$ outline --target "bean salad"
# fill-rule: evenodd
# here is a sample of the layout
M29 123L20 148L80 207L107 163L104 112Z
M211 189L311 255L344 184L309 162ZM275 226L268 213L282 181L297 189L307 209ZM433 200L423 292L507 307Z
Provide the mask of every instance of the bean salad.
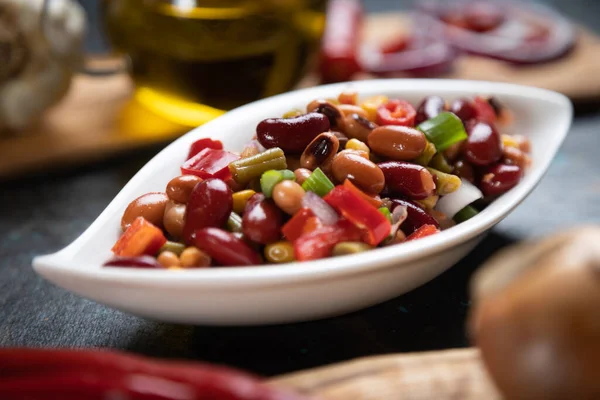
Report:
M511 123L512 113L494 97L459 98L448 101L438 96L428 96L415 108L410 102L381 95L362 99L354 92L346 91L334 99L315 99L303 110L291 110L281 117L263 120L256 126L256 134L240 153L224 150L221 141L203 138L192 144L179 176L174 177L162 192L147 193L132 201L125 210L121 222L123 233L112 248L114 255L104 266L175 269L255 265L306 261L358 253L385 246L397 245L435 234L473 217L490 202L518 184L530 163L530 144L525 136L501 134L499 130Z

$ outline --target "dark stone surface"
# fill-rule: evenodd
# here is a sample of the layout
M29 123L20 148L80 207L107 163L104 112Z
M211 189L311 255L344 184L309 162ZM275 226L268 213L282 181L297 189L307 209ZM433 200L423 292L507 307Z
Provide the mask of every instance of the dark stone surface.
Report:
M468 256L447 272L413 292L372 308L338 318L308 323L258 328L219 328L162 324L112 310L70 294L42 280L31 269L32 256L56 251L74 240L99 214L130 177L160 149L154 148L87 167L1 182L0 209L0 346L103 347L127 350L148 355L171 358L178 357L224 363L266 375L272 375L373 354L427 350L467 346L464 324L469 305L467 285L472 272L495 251L513 242L559 231L576 224L600 221L600 162L597 154L600 147L600 112L592 110L577 116L567 140L543 181L530 197L509 217L497 226L489 236ZM596 22L600 13L585 14L586 7L598 9L598 1L555 1L575 18ZM371 0L366 3L371 10L391 8L397 1Z

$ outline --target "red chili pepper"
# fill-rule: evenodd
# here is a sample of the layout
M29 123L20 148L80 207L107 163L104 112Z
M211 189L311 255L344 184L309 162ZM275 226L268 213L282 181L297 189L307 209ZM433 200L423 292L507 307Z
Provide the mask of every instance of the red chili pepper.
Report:
M486 99L478 96L474 100L472 104L475 110L476 119L492 124L496 122L497 116L496 118L496 113L493 107L489 103Z
M420 227L412 233L406 238L406 241L409 241L418 239L438 233L440 231L437 227L433 225L425 224Z
M205 148L209 148L219 150L223 150L223 145L221 141L217 140L213 140L209 138L204 138L196 141L190 146L190 150L187 159L188 160L196 155Z
M302 208L294 214L294 215L282 228L282 233L289 241L293 242L297 240L304 232L304 228L307 223L309 218L314 217L314 213L310 209L306 208Z
M182 174L196 175L204 179L211 178L218 178L224 180L230 179L231 175L229 169L229 164L239 158L239 156L229 152L217 149L205 148L193 157L185 162L181 168Z
M324 197L324 200L333 207L356 226L364 231L363 241L375 247L386 238L391 233L391 226L390 222L378 209L343 186L338 185Z
M262 384L257 377L229 368L200 363L165 361L159 361L118 352L105 351L20 349L0 349L0 398L4 400L31 399L48 399L73 400L77 399L96 400L112 398L123 398L139 400L169 400L173 399L222 400L299 400L303 397Z
M348 241L356 241L360 240L362 232L351 222L345 219L341 219L333 225L324 226L308 234L303 235L294 242L295 256L298 261L303 261L314 260L329 257L335 245L341 242Z
M408 102L401 100L390 100L389 102L377 108L377 123L380 125L396 125L414 127L416 114L415 108Z
M161 229L155 226L142 217L137 217L134 221L113 246L112 250L115 255L125 257L134 257L144 255L155 255L158 251L167 241Z
M358 188L348 179L347 178L344 182L343 186L353 192L358 196L365 200L375 207L378 208L382 206L383 202L379 197L380 196L374 197L369 195L364 192Z
M327 17L326 26L322 41L320 61L320 70L323 81L328 82L337 82L350 80L353 75L361 71L361 67L358 58L358 49L360 41L360 34L364 13L360 0L330 0L327 12Z

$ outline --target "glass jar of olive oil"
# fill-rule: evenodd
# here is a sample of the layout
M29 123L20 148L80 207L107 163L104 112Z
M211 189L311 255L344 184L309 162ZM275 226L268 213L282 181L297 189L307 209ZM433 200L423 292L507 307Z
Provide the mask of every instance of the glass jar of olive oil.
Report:
M201 124L221 114L222 112L261 98L284 92L296 85L312 63L318 49L325 22L326 0L104 0L103 8L108 37L115 49L127 56L131 75L135 83L137 100L159 114L173 121L192 126Z

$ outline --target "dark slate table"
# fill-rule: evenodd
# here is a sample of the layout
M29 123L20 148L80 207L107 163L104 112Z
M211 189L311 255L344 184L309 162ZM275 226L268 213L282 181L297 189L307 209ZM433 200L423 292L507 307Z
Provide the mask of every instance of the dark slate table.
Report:
M120 349L158 357L195 359L227 364L265 375L273 375L374 354L430 350L467 346L464 323L469 307L467 285L472 272L495 251L514 242L560 231L577 224L589 222L600 223L600 162L598 156L600 145L600 106L592 104L577 113L571 132L548 173L534 193L509 217L497 226L473 252L444 274L410 293L380 305L345 316L322 321L280 326L244 328L221 328L164 324L121 313L70 294L37 277L30 267L32 256L56 251L69 243L85 230L134 173L161 148L153 148L113 159L100 164L1 182L0 211L0 346L102 347ZM600 2L582 1L554 1L559 8L573 17L594 26L600 16ZM379 11L397 5L397 0L366 1L371 11Z

